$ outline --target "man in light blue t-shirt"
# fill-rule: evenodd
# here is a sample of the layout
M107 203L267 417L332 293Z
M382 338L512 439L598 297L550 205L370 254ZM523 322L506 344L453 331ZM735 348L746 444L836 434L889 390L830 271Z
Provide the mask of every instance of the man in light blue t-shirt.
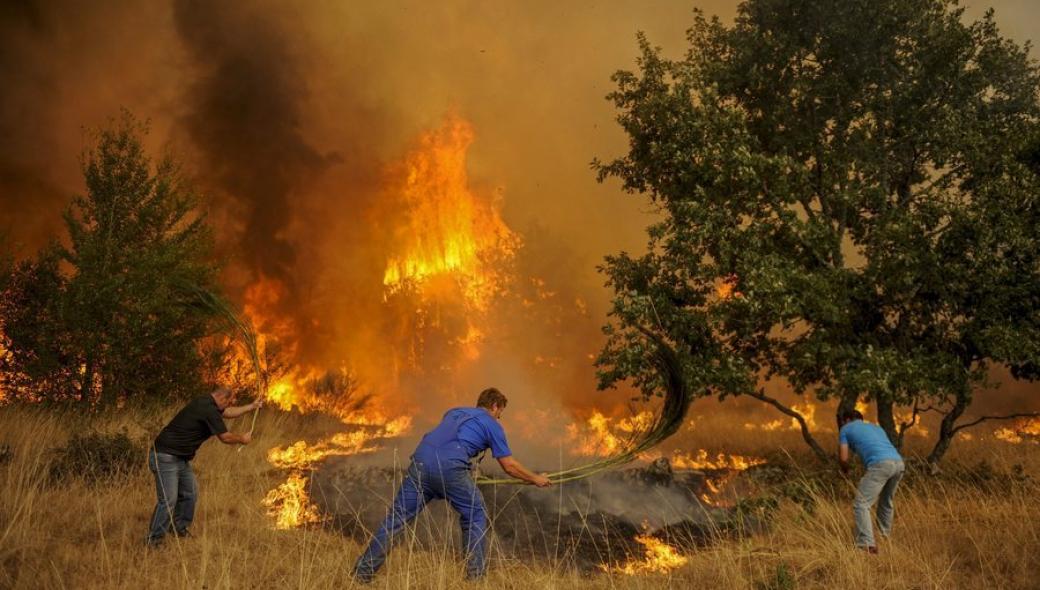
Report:
M890 535L893 516L893 498L905 468L902 457L891 443L883 429L876 425L864 422L862 414L854 409L839 416L840 463L843 472L847 473L849 468L850 449L860 457L867 471L859 483L853 506L856 526L855 540L857 547L872 553L878 553L873 533L870 508L878 501L877 516L881 534L886 537Z

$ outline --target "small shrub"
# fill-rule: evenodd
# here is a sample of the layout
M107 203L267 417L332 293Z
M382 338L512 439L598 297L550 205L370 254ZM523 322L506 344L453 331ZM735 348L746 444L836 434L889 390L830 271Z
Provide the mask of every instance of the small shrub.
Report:
M52 481L61 481L69 478L80 477L90 483L99 483L126 476L144 466L145 462L145 448L138 444L124 432L109 434L94 432L73 435L65 446L55 450L50 472Z

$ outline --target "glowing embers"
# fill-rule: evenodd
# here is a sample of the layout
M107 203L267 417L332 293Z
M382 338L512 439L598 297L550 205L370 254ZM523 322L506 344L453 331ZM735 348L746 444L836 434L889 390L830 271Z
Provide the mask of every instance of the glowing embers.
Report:
M499 290L502 279L496 263L512 258L521 241L502 221L497 203L489 196L478 194L470 187L466 166L467 151L474 138L472 126L461 118L449 116L440 128L423 134L401 162L392 167L388 191L398 205L397 218L392 221L393 237L383 279L387 292L392 293L409 286L426 291L428 282L435 277L450 277L461 289L467 304L476 310L484 310L495 293Z
M994 437L1000 440L1014 444L1018 444L1028 440L1035 443L1040 443L1040 418L1024 418L1017 421L1009 427L1003 427L994 431Z
M667 543L648 534L643 534L635 536L635 541L644 547L644 559L631 559L624 564L613 566L601 565L600 567L605 571L631 575L651 573L667 573L686 564L689 559L682 555L672 546Z

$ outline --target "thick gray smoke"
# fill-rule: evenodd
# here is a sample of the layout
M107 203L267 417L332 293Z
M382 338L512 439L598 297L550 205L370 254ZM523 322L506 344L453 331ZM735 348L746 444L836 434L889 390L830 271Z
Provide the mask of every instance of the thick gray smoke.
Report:
M297 309L298 297L293 269L297 261L297 250L286 234L295 213L294 201L303 199L308 179L323 172L336 157L319 153L304 136L301 127L301 102L306 91L306 77L287 37L277 27L272 16L243 4L179 0L174 3L175 23L198 72L188 95L189 112L184 116L184 127L200 151L200 161L205 163L203 174L210 178L210 185L230 198L241 224L237 251L245 263L257 273L280 282L288 291L285 311Z

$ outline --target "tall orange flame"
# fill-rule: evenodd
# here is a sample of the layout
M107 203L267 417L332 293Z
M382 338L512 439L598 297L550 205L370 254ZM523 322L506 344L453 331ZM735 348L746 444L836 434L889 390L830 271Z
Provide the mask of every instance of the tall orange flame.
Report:
M471 190L466 167L466 154L475 137L471 125L460 117L449 116L439 129L422 134L415 149L409 152L395 172L396 184L391 189L402 204L402 220L395 232L395 251L387 262L383 282L391 294L407 285L421 284L435 277L448 275L460 285L468 304L479 310L485 310L499 286L499 279L489 259L512 257L519 245L519 239L506 225L500 216L498 204L491 199L476 194Z

